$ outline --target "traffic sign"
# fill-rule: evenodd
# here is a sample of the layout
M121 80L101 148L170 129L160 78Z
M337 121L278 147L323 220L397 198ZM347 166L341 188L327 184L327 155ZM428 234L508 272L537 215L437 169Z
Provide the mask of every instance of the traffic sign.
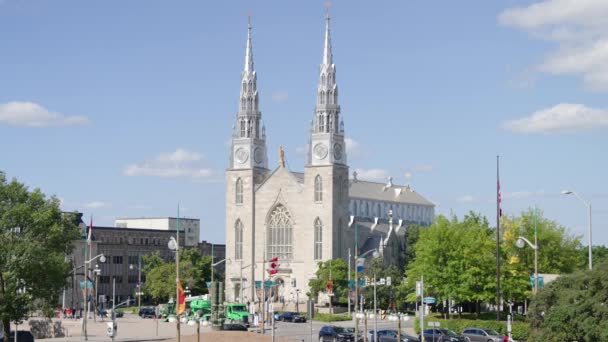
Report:
M416 281L416 296L421 296L421 288L422 286L420 281Z
M436 302L436 298L432 297L426 297L423 299L423 303L426 304L435 304Z

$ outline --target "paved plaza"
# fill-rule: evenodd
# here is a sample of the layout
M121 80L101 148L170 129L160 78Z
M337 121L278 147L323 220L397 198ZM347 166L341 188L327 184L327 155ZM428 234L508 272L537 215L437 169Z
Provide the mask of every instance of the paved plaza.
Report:
M144 319L132 314L125 314L125 316L117 319L118 331L115 341L175 341L176 333L176 324L150 319ZM313 322L301 323L276 322L275 334L277 341L301 341L310 342L318 340L318 332L321 327L330 323L314 321ZM201 341L215 341L213 342L244 340L251 342L258 341L271 341L271 333L268 329L265 335L253 332L212 331L209 326L201 326ZM102 321L98 319L96 323L92 320L88 320L88 341L111 341L106 332L108 320ZM76 320L63 320L62 324L66 330L67 336L61 338L45 339L45 341L81 341L81 322ZM192 326L185 324L181 324L181 342L197 342L196 325ZM378 323L378 329L396 329L396 322L381 319ZM403 331L413 335L412 321L402 323ZM335 322L330 324L342 326L354 326L353 322ZM373 321L369 321L368 330L373 328ZM20 330L27 326L27 322L19 326ZM363 324L360 324L360 329L363 330Z

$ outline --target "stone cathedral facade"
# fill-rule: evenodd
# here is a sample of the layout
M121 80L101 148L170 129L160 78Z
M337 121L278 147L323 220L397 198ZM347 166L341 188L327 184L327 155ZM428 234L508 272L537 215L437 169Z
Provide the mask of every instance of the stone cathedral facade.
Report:
M390 178L385 184L358 180L355 174L349 179L343 122L338 97L338 88L330 34L330 20L327 16L323 52L319 72L316 106L310 130L306 165L303 172L295 172L286 168L281 148L278 166L269 166L265 128L262 122L257 85L257 74L254 68L251 31L251 24L248 28L244 68L241 75L239 108L232 136L229 163L226 173L226 300L231 301L258 301L261 294L254 281L271 280L279 284L274 293L276 298L293 299L297 290L300 300L305 300L309 280L315 277L318 262L338 258L348 259L350 254L354 255L356 234L359 254L372 249L379 249L386 263L397 263L404 247L402 236L408 224L414 223L428 225L434 218L434 205L407 186L395 186ZM266 271L266 260L279 257L278 273L270 277ZM302 117L303 124L309 120Z

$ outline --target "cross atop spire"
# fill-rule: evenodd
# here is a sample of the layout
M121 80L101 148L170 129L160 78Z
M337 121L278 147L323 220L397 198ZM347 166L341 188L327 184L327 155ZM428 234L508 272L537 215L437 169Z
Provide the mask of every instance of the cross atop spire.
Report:
M329 8L331 4L332 3L328 2L326 4L326 24L325 39L323 57L323 64L327 65L331 65L332 63L333 57L331 48L330 29L330 21Z
M246 50L245 62L244 71L247 72L253 72L254 70L253 59L252 46L251 31L252 33L251 18L251 14L249 11L248 16L248 32Z

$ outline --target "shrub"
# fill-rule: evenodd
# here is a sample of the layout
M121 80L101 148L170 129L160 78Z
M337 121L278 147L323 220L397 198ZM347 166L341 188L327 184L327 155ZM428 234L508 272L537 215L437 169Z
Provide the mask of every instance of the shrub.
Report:
M325 322L344 321L348 321L352 320L352 316L345 314L331 314L315 313L314 319L320 321Z

